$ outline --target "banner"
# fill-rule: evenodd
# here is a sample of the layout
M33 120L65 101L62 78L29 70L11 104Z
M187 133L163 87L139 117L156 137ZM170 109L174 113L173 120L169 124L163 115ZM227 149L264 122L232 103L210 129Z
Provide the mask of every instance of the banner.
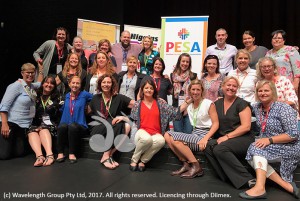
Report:
M183 53L187 53L191 55L192 61L192 71L198 74L198 78L200 78L201 71L207 45L208 21L208 16L188 16L184 17L162 17L162 44L160 52L163 59L164 59L166 66L165 74L170 74L174 69L176 65L179 56Z
M82 37L83 41L83 47L85 50L86 57L88 58L89 54L93 52L97 51L98 42L102 39L107 39L113 44L119 41L120 31L120 25L106 23L82 19L78 19L77 26L77 35Z
M141 43L144 36L148 36L152 37L153 41L154 49L158 51L159 51L161 43L161 30L157 28L144 27L138 26L128 25L124 25L124 30L128 30L131 34L131 43L134 44L139 44Z

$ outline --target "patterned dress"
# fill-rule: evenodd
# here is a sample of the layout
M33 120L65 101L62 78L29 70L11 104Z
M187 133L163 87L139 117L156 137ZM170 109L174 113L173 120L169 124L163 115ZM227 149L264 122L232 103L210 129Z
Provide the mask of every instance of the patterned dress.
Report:
M280 167L280 174L283 180L290 182L293 180L293 172L297 167L297 165L300 160L300 146L298 126L297 117L297 111L288 105L284 103L278 102L274 102L271 106L266 124L265 132L260 131L260 138L268 138L279 135L283 133L287 134L292 138L296 139L295 141L288 143L280 143L271 144L264 148L265 149L258 148L252 143L248 149L246 157L246 160L252 160L252 156L260 156L265 158L269 161L274 161L280 159L281 162ZM253 106L253 109L257 118L257 124L260 129L263 120L262 116L263 116L261 109L261 103L258 103Z

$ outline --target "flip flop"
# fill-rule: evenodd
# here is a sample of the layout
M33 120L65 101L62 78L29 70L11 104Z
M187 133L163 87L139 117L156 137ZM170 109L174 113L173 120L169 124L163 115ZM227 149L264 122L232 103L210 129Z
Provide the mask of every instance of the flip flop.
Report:
M110 157L108 158L102 162L101 163L106 169L113 170L116 168L114 167L109 167L104 164L107 163L107 162L111 164L112 166L113 164Z

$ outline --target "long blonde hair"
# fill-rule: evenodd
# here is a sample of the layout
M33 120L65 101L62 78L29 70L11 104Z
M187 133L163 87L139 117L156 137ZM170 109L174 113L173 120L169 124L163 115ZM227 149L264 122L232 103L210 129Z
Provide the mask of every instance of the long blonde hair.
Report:
M107 62L106 69L106 73L111 74L115 73L115 71L111 60L107 53L106 53L102 51L97 51L96 56L95 54L95 59L91 68L91 72L93 75L97 72L97 68L98 64L97 63L97 58L98 54L102 54L105 55Z
M67 73L68 73L71 67L70 68L70 64L69 62L70 58L73 54L77 56L78 58L78 64L76 68L76 75L80 77L82 72L82 68L81 61L80 57L75 53L70 53L68 56L63 69L62 73L63 77L67 77Z

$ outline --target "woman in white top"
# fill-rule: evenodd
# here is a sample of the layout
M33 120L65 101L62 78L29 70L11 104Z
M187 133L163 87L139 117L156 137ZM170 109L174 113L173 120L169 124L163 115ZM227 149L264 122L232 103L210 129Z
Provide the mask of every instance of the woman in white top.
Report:
M193 130L192 134L187 134L185 133L168 131L165 135L165 139L169 146L172 150L178 157L183 163L183 165L180 169L175 171L171 173L172 176L176 175L180 175L181 178L192 178L203 175L203 171L201 166L191 151L200 151L204 150L208 141L214 134L217 130L219 126L218 116L216 110L214 103L210 100L204 98L204 89L203 82L196 79L192 81L188 88L188 92L194 103L190 104L185 112L188 114Z
M241 98L250 103L254 103L255 101L255 88L257 80L256 70L250 68L249 64L251 60L251 56L249 52L248 51L244 49L239 49L235 57L235 61L237 65L237 69L235 69L231 70L228 74L228 76L233 76L237 78L239 82L240 87L237 92L237 96Z
M97 94L98 93L97 88L97 79L101 76L105 74L107 74L112 75L117 81L118 79L118 75L116 74L110 58L109 57L106 53L102 51L98 51L96 55L95 56L95 61L92 66L91 69L90 73L87 76L86 81L85 90L93 94Z

